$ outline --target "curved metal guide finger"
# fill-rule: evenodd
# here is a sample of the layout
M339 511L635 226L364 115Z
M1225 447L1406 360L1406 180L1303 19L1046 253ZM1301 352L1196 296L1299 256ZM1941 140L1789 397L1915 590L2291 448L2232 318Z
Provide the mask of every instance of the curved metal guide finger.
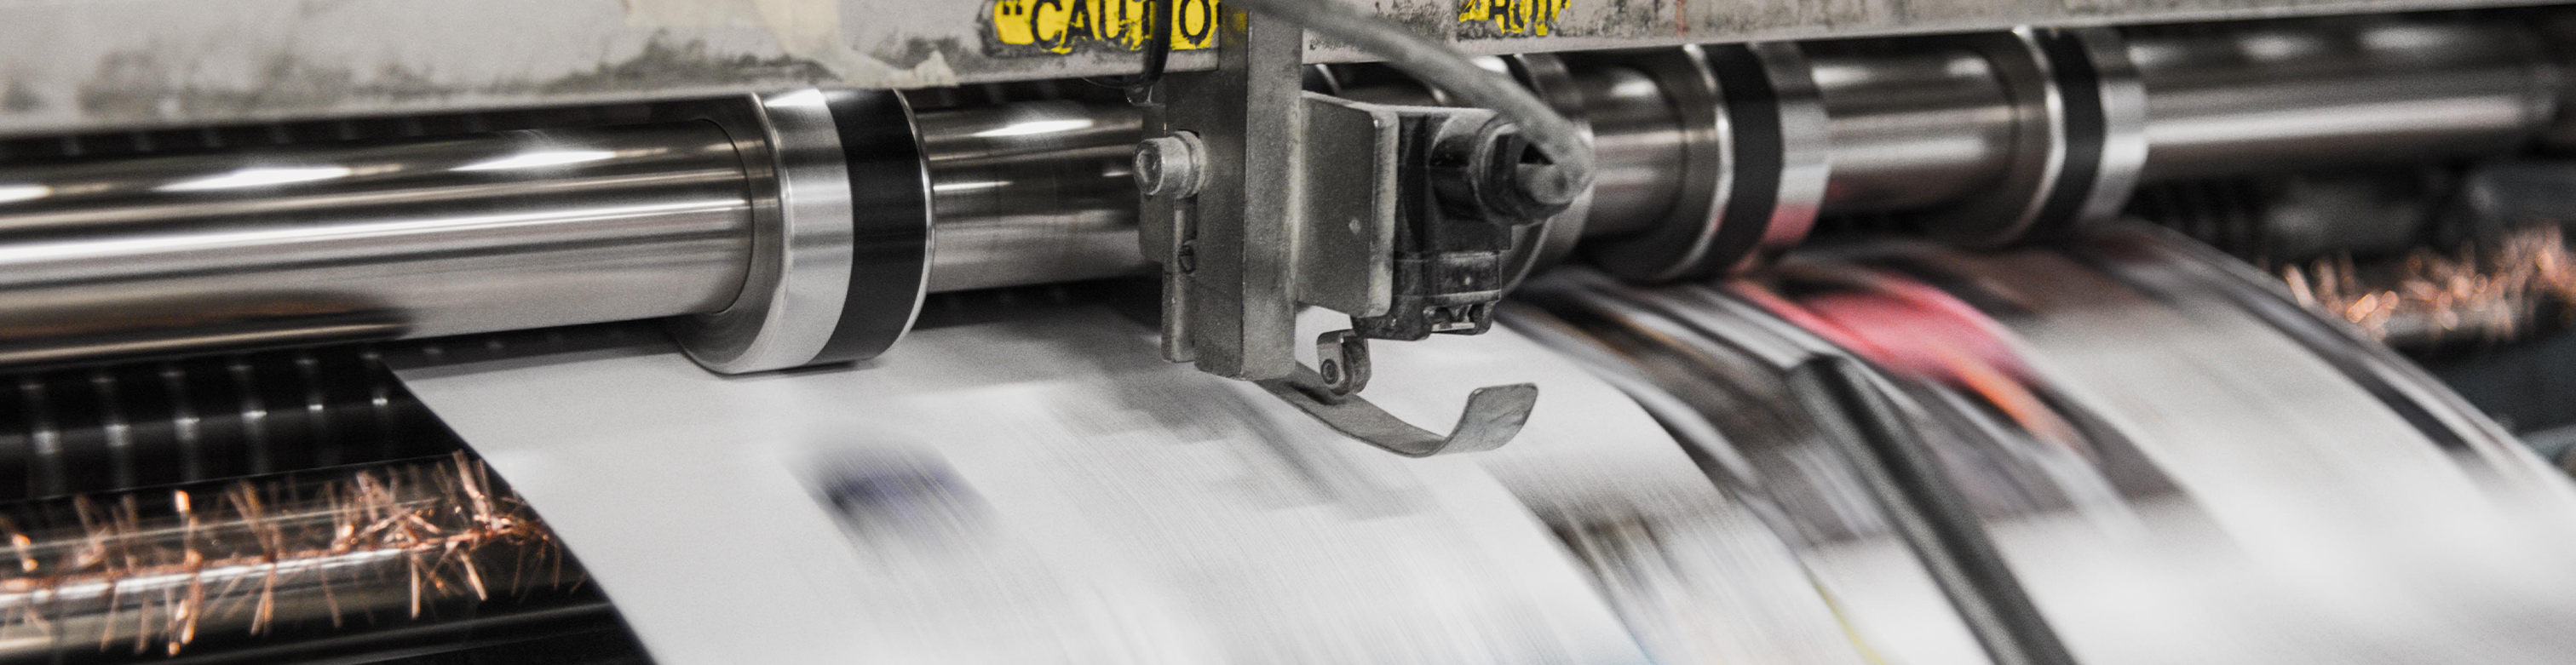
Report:
M1426 457L1434 454L1491 450L1501 447L1517 435L1529 417L1539 393L1536 384L1525 383L1483 387L1473 391L1456 427L1446 436L1413 426L1356 395L1332 396L1315 370L1300 366L1295 375L1281 379L1257 382L1266 390L1343 433L1380 448L1409 457Z

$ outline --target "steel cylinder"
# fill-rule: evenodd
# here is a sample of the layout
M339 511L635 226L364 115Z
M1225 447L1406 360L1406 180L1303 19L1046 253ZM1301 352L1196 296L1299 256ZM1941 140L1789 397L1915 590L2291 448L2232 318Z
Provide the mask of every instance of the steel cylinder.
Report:
M1141 115L1131 106L1057 101L922 112L915 121L931 174L934 224L930 291L940 292L1096 278L1142 272L1149 267L1138 245L1135 213L1137 196L1132 174L1132 150L1141 138Z
M727 134L710 122L534 131L45 164L12 164L0 175L0 365L193 348L256 346L350 338L418 337L676 315L722 308L739 291L750 257L751 211L741 163Z
M1683 188L1678 176L1685 171L1685 137L1679 114L1656 79L1632 67L1579 61L1572 68L1591 125L1596 156L1593 207L1585 231L1586 235L1617 235L1637 232L1665 218Z
M2215 30L2139 30L2129 36L2129 51L2146 92L2148 155L2143 177L2150 180L2211 177L2504 152L2532 138L2551 121L2560 76L2525 25L2501 22L2447 23L2358 19L2271 24Z
M1909 40L1893 42L1824 42L1802 45L1809 55L1814 80L1830 121L1830 173L1823 204L1829 214L1881 213L1927 208L1958 200L2003 178L2014 154L2015 112L1998 76L1983 56L1966 48Z
M725 309L743 289L755 252L755 193L736 138L714 122L694 122L313 144L256 149L15 163L0 166L0 366L348 340L426 337L707 313ZM936 220L929 290L952 291L1128 274L1146 268L1136 244L1130 152L1140 133L1138 112L1123 105L1039 102L923 112L916 117Z
M729 124L691 122L0 164L0 365L356 339L433 336L699 314L726 309L766 263L760 248L766 171ZM2561 75L2529 27L2512 23L2369 19L2129 29L2126 49L2145 97L2145 180L2209 177L2505 151L2535 136L2553 119ZM1142 272L1129 151L1142 134L1139 112L1123 104L1047 101L930 110L911 115L922 163L857 187L929 187L929 292L1087 279ZM1800 45L1829 129L1823 211L1836 215L1937 211L2002 186L2031 138L2030 91L2011 90L2000 66L1956 38L1819 41ZM1720 132L1702 126L1718 85L1677 90L1673 75L1627 53L1565 56L1601 164L1585 236L1635 237L1663 224L1695 223L1680 205L1706 205L1728 170L1709 166ZM1430 93L1394 85L1405 101Z

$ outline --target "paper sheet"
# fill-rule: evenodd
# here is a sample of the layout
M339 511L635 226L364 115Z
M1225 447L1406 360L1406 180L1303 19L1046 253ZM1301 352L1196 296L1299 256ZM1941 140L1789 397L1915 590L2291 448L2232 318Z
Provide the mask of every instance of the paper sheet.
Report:
M1071 311L995 323L918 331L891 355L867 367L737 378L714 377L662 346L400 370L402 380L528 500L571 547L659 662L1622 663L1646 661L1646 641L1665 657L1799 653L1817 662L1857 662L1786 552L1726 503L1656 425L1614 390L1512 333L1379 347L1379 380L1366 394L1415 423L1451 423L1470 386L1533 379L1543 388L1538 410L1519 440L1499 452L1408 460L1347 440L1250 387L1159 360L1148 330L1098 311ZM1737 543L1697 555L1703 583L1648 593L1601 587L1600 557L1587 570L1550 531L1589 517L1656 524L1692 540ZM1722 624L1694 632L1677 615Z

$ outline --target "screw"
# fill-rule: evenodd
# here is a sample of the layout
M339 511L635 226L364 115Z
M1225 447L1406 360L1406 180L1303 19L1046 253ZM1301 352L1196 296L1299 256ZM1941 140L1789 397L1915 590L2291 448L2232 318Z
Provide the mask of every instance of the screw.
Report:
M1159 145L1150 141L1139 145L1134 157L1134 166L1135 178L1147 194L1153 194L1165 185L1161 180L1163 172L1163 162L1168 158Z
M1147 196L1171 196L1177 198L1189 198L1199 193L1202 183L1200 164L1201 146L1193 133L1178 132L1173 135L1145 140L1137 145L1134 154L1134 176L1142 193Z

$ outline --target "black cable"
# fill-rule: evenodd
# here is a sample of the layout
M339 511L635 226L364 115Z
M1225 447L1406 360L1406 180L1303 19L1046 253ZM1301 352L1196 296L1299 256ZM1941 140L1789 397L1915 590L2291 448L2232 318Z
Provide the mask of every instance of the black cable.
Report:
M1142 92L1156 84L1163 76L1170 56L1173 16L1169 0L1147 0L1145 11L1149 14L1148 40L1143 50L1143 69L1137 74L1117 76L1087 77L1083 80L1093 84L1127 91L1131 99L1140 97Z

